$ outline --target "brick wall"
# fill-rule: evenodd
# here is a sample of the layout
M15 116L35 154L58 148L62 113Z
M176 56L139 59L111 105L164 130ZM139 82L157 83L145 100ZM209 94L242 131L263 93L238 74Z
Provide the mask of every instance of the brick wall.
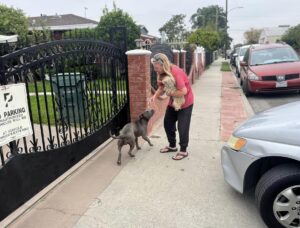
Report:
M129 91L129 99L130 105L131 121L138 119L139 115L146 110L148 105L148 101L151 96L150 70L150 56L151 52L146 50L133 50L127 52L128 60L128 69Z
M173 49L174 60L174 64L178 66L180 65L180 51L178 50Z
M181 62L180 66L184 71L185 72L188 74L188 72L186 72L186 51L185 50L181 50L180 53L180 64Z

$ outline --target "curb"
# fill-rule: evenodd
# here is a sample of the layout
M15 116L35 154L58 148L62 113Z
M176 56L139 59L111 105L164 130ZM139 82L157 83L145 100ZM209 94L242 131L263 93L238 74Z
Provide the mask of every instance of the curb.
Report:
M230 70L231 68L231 73L236 82L236 83L239 88L240 89L238 89L242 99L244 106L245 110L247 113L248 117L250 117L254 115L255 113L253 109L248 100L244 94L241 88L238 80L236 76L233 72L233 70L231 65L229 62Z

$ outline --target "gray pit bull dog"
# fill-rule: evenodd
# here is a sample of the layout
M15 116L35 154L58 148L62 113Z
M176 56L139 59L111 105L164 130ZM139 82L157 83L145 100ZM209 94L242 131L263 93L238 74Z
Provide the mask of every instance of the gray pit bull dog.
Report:
M136 156L131 153L134 148L134 147L136 143L136 146L137 150L141 149L138 144L138 137L140 137L141 136L144 140L148 142L150 146L154 146L153 145L147 135L147 129L148 123L150 119L153 115L155 111L152 109L149 110L147 110L140 115L138 120L135 121L127 124L120 130L120 134L117 136L115 136L110 133L110 136L115 139L118 139L118 147L119 153L117 163L119 165L121 165L121 150L123 146L129 144L130 148L130 149L128 153L130 157Z

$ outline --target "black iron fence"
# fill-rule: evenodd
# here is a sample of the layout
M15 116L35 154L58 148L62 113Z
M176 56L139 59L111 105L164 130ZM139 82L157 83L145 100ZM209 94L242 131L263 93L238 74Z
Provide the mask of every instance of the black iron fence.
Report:
M206 51L205 54L205 62L207 68L213 61L213 52L211 51Z
M218 54L217 51L209 51L209 50L205 52L205 59L206 67L208 67L212 62L216 60L218 56L216 55Z
M33 134L0 147L0 182L6 184L1 184L0 191L0 220L60 175L104 141L109 138L109 130L122 127L129 119L127 64L127 59L124 50L112 44L96 40L76 39L62 39L25 48L0 57L0 85L19 83L25 84Z
M35 46L18 51L0 58L2 66L1 75L1 84L16 83L25 83L27 92L28 105L32 123L33 131L32 137L25 138L19 142L18 148L14 148L20 153L28 153L52 149L64 146L88 136L111 120L127 102L127 79L126 64L124 55L120 50L109 44L96 41L72 40L61 40ZM8 157L15 152L10 147L10 151L4 156Z
M186 73L189 74L193 63L194 53L194 49L189 46L185 48L186 52Z

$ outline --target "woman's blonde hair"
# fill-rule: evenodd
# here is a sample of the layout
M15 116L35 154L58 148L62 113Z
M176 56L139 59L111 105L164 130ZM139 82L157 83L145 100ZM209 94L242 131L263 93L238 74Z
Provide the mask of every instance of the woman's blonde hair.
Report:
M151 57L151 62L152 64L157 63L158 63L163 66L163 71L164 69L165 74L173 78L173 76L171 72L171 65L172 65L169 60L167 56L165 54L161 53L158 53L154 55L152 59ZM158 72L157 75L157 80L161 80L161 78L162 74L161 76Z

